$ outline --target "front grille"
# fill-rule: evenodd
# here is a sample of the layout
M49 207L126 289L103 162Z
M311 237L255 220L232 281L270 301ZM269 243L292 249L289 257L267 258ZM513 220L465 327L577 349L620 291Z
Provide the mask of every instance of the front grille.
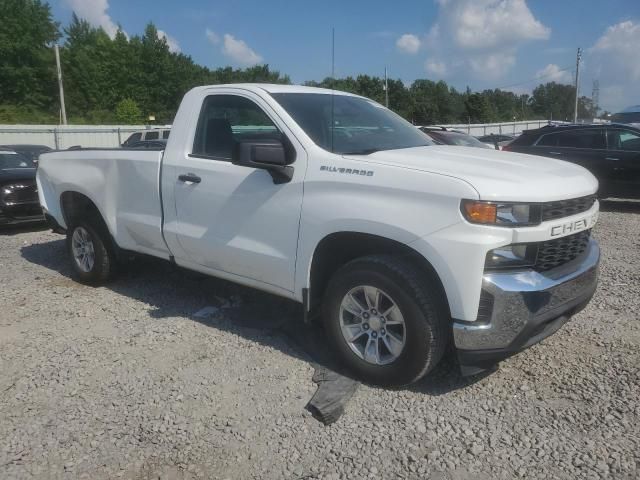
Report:
M560 238L546 241L539 244L538 253L536 263L534 268L538 271L546 271L562 265L575 259L585 252L588 246L590 237L590 230L586 230L581 232Z
M2 195L1 194L2 203L7 206L25 204L31 204L39 202L36 183L34 182L22 182L14 184L6 184L1 187Z
M542 221L547 221L567 217L587 211L592 207L596 199L596 195L591 195L574 199L560 201L548 202L542 204Z

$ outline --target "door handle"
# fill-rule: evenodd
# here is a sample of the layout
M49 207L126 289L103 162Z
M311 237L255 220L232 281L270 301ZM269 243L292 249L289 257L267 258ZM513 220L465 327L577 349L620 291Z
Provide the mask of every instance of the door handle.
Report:
M605 160L612 161L618 161L621 159L614 157L605 157Z
M178 180L182 182L200 183L202 178L192 173L186 173L188 174L183 174L179 175Z

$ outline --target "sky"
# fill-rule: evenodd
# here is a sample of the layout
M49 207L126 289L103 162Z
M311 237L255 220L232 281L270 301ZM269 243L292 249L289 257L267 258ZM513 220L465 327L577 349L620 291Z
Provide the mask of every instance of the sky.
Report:
M499 88L527 94L540 83L551 81L571 84L574 80L577 48L583 49L580 71L580 95L592 96L595 80L599 83L600 108L614 112L640 103L640 0L406 0L400 1L358 0L343 1L227 0L50 0L54 17L65 26L74 12L94 25L103 27L112 37L119 25L129 35L141 34L149 21L153 22L172 50L191 56L195 62L213 68L230 65L236 67L264 64L289 75L294 83L322 79L331 75L331 31L335 28L335 73L337 77L362 74L382 76L387 66L390 78L398 78L409 84L417 78L445 81L460 90L471 89Z

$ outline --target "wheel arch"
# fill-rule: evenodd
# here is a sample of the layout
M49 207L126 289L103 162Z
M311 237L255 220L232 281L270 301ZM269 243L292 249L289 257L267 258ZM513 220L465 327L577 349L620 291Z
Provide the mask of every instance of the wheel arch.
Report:
M80 192L68 190L60 194L60 205L61 211L65 224L69 227L75 223L78 219L90 217L97 218L106 226L106 223L102 214L96 203L88 196Z
M311 258L305 301L308 311L314 314L318 309L330 278L339 268L350 261L363 256L378 254L390 254L409 258L434 281L444 299L444 302L449 312L449 304L445 288L439 275L429 260L405 243L379 235L352 231L342 231L328 234L318 242Z
M86 219L94 221L96 225L101 229L107 237L106 240L110 242L112 247L119 253L119 248L104 216L95 202L90 197L83 193L76 191L69 190L63 192L60 196L60 205L61 211L67 230L73 227L74 223L81 219Z

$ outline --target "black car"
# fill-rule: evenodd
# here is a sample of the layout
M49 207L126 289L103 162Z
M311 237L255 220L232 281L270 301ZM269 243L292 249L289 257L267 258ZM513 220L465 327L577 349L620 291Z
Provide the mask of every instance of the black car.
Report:
M640 129L621 124L594 124L592 125L550 125L534 130L527 131L503 149L510 151L550 157L568 161L581 165L591 171L600 182L599 197L640 198Z
M158 150L163 150L166 148L167 140L141 140L143 141L133 142L128 144L123 148L131 149L135 149Z
M31 159L20 153L10 150L0 150L0 225L14 224L44 220L38 197L36 182L36 169Z
M37 164L38 160L40 154L54 150L46 145L21 144L19 145L4 145L0 146L0 149L5 150L10 150L22 154L31 159L34 164Z
M418 127L422 132L426 134L437 144L450 145L465 146L483 148L491 148L473 137L463 132L449 129L445 127Z

